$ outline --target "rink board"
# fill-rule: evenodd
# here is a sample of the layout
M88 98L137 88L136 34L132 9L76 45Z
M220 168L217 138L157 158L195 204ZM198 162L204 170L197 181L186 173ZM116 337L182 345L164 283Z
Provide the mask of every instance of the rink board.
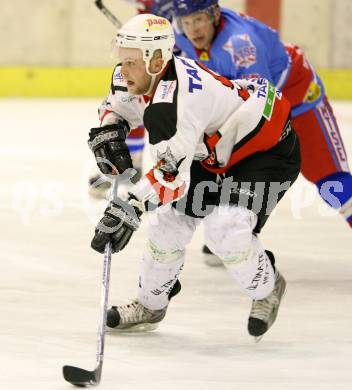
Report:
M20 67L13 67L9 68L3 67L0 70L1 87L0 90L0 97L96 97L106 95L109 87L113 68L72 68ZM330 99L337 99L352 100L352 70L346 69L320 69L319 73L323 80Z

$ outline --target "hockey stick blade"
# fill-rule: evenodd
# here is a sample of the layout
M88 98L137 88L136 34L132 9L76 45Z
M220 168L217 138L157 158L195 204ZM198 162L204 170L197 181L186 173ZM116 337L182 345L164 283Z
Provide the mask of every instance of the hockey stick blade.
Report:
M71 366L63 366L63 375L65 380L78 387L94 386L98 385L100 381L101 371L100 367L93 371L88 371L77 367Z

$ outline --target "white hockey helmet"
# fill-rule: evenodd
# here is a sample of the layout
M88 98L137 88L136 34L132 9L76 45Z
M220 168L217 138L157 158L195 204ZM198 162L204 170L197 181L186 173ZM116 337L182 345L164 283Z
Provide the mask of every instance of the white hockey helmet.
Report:
M115 47L134 48L141 49L146 66L147 73L150 74L149 69L150 61L155 51L160 48L164 62L163 69L172 57L175 41L173 29L170 23L167 19L151 14L139 14L130 19L118 32L115 39Z

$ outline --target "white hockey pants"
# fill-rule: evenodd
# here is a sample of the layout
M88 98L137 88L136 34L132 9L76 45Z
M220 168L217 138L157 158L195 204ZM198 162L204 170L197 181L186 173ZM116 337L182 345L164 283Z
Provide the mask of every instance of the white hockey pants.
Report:
M247 295L254 299L261 299L270 294L274 286L274 271L269 259L259 241L252 231L256 223L257 217L250 211L242 207L234 206L222 206L215 208L212 214L203 219L206 244L214 253L222 259L232 278L237 281ZM161 208L151 217L148 229L148 241L143 255L138 294L138 301L144 306L150 309L161 309L167 306L169 302L168 296L182 269L185 258L185 249L191 240L196 227L202 220L179 214L172 208Z

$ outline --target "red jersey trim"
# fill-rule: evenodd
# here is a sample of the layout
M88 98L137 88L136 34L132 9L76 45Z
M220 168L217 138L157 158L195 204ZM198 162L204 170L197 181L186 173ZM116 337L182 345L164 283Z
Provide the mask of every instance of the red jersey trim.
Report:
M106 116L107 115L113 111L107 110L106 110L100 120L100 126L102 124L103 120Z
M224 173L230 169L233 165L255 153L268 150L275 146L279 141L286 124L289 119L291 106L287 99L283 98L280 100L276 99L272 116L269 122L263 116L260 123L264 123L257 129L253 130L253 136L240 147L231 154L228 164L224 167L212 167L203 162L200 162L204 168L211 172L219 174Z

